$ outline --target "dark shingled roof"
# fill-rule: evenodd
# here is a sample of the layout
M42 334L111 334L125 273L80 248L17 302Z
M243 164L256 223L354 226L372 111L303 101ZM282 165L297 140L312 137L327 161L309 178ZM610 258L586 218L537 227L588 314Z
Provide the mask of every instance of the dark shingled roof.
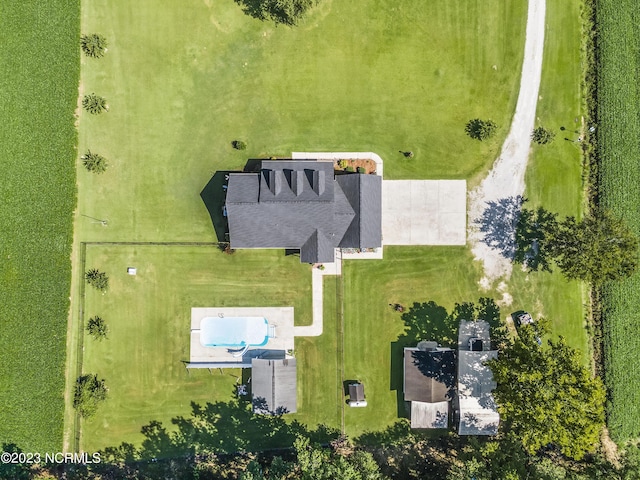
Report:
M297 411L296 364L295 358L273 360L253 358L251 363L252 367L252 384L253 408L255 413L272 414L295 413Z
M231 248L282 248L301 249L301 262L332 262L334 258L333 250L337 247L352 248L372 248L381 246L381 177L374 175L351 174L334 177L333 162L313 160L261 161L261 170L257 173L229 173L226 204Z
M443 350L423 351L412 348L404 348L404 401L414 401L434 403L451 400L453 396L453 392L455 385L455 352L451 350Z

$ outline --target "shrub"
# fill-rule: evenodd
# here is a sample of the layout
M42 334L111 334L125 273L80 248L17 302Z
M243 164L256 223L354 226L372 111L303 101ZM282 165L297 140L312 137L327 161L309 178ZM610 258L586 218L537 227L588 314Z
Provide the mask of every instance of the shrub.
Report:
M99 174L105 171L107 167L107 163L105 158L98 154L93 153L89 150L88 150L81 158L86 169L90 172Z
M345 169L346 172L350 172L351 173L355 171L353 167L351 166L347 166Z
M232 143L232 147L237 150L245 150L247 145L246 144L244 141L238 140L234 140Z
M469 137L481 141L486 140L492 137L497 129L497 125L491 120L482 120L478 118L471 120L466 124L465 131Z
M366 169L363 167L357 167L357 173L361 174L365 174L366 173Z
M105 272L102 272L97 269L89 269L85 274L85 278L88 284L95 288L99 290L106 291L108 286L109 279Z
M338 164L339 168L344 169L348 166L348 161L343 159L339 160L338 159Z
M103 319L98 316L90 318L87 324L87 332L93 337L97 340L101 340L106 338L108 331L108 327Z
M95 34L82 35L81 40L81 47L84 53L88 56L94 58L101 58L107 50L107 42L104 36L94 33Z
M99 404L107 398L108 388L106 387L104 379L99 380L95 374L85 374L78 378L75 387L73 405L82 417L87 418L93 416L96 412Z
M540 145L548 144L552 142L555 137L555 133L540 126L533 130L531 138L534 142Z
M108 110L108 106L106 102L106 99L93 93L84 96L82 102L83 108L91 114L99 114L103 112Z

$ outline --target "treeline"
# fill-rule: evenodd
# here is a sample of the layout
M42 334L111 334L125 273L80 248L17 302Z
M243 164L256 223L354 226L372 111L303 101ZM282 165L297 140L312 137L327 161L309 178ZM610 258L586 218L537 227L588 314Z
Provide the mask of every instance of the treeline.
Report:
M291 449L257 453L221 454L194 454L168 458L127 459L136 449L130 446L121 451L123 456L118 460L86 465L64 463L53 465L28 465L0 464L0 478L23 480L32 479L105 480L109 479L154 480L158 478L188 480L292 480L303 479L307 480L364 479L370 480L399 479L413 480L424 479L465 480L472 478L479 480L509 479L566 480L634 480L640 478L640 449L632 446L618 462L612 463L601 453L589 456L580 461L567 459L552 447L536 455L528 455L522 448L518 439L508 435L492 439L474 437L464 438L451 433L440 438L426 439L409 432L402 440L397 439L387 444L374 447L355 447L344 437L338 436L322 446L303 436L298 438ZM397 425L379 435L393 437L397 432L406 430L403 426ZM12 446L4 445L10 452Z

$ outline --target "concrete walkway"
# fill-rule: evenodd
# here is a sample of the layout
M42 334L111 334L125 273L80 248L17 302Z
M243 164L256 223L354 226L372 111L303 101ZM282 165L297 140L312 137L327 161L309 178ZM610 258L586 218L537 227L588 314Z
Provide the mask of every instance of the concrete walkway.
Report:
M336 249L335 259L333 263L324 264L324 269L322 270L316 266L312 266L311 270L312 276L312 324L308 326L294 326L294 336L320 336L323 332L323 277L326 275L341 275L342 257L340 250Z
M323 277L326 275L341 275L342 257L342 253L340 249L336 249L333 263L324 264L324 269L320 269L316 266L312 267L312 324L309 326L298 326L294 327L294 336L320 336L323 331ZM304 159L323 160L358 159L368 159L373 160L376 164L376 175L383 176L383 162L380 156L372 152L292 152L291 158L300 160ZM352 254L345 255L345 258L354 259L382 258L382 247L376 253Z

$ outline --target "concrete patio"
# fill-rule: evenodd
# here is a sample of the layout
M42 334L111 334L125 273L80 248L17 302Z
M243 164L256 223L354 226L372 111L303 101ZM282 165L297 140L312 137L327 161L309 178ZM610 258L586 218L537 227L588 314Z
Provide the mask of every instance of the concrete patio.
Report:
M215 368L223 364L228 367L234 364L240 366L250 364L252 357L263 356L266 352L277 353L284 358L286 352L294 349L294 307L210 307L208 308L191 308L191 317L190 363L195 364L205 364ZM242 357L233 357L233 350L228 347L204 347L200 340L200 328L201 320L208 317L221 317L227 318L242 317L265 317L270 325L275 327L275 337L270 337L266 345L262 346L251 347Z
M466 207L466 180L384 180L382 184L382 232L384 245L466 245L467 220Z

